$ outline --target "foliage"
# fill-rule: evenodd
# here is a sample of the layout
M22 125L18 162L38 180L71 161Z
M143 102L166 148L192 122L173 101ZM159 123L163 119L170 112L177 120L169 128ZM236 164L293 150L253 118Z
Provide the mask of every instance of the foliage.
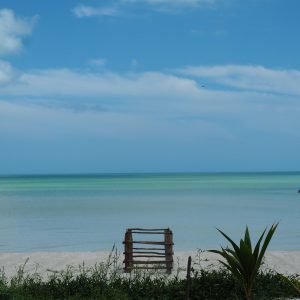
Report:
M300 294L300 288L299 275L295 275L293 276L287 277L281 274L278 274L282 279L285 283L287 283L292 286L297 293L299 296Z
M266 235L266 236L261 248L262 241L266 232L266 228L263 232L254 248L253 249L249 232L247 225L246 227L244 239L240 239L240 243L239 246L227 235L219 229L218 230L230 243L233 249L227 248L221 248L221 250L210 250L210 252L216 253L221 255L225 260L225 261L220 260L220 263L224 265L233 275L242 284L246 300L251 300L253 296L253 288L254 282L260 269L265 252L272 237L279 223L273 224Z
M26 261L19 269L16 275L9 279L5 276L4 270L0 270L0 300L63 300L132 300L180 300L185 299L186 281L178 276L167 276L158 272L139 272L128 274L123 273L119 254L114 248L107 260L88 268L83 264L78 267L70 266L61 271L51 271L47 278L37 273L31 274L26 273L25 269ZM230 300L243 299L243 291L232 273L224 268L217 269L209 268L204 269L201 264L203 260L199 256L194 263L193 275L190 300ZM281 275L268 271L258 273L253 289L257 300L269 300L291 298L298 294L289 283L283 280ZM292 277L294 283L300 285L298 278Z
M63 299L74 300L86 300L88 299L111 300L182 300L185 296L186 280L175 277L168 277L161 274L142 272L125 275L117 272L108 272L105 268L105 264L98 264L90 268L81 265L79 273L72 266L61 272L56 272L46 279L37 274L28 275L24 274L16 280L16 277L9 280L2 274L0 277L0 300L30 300L34 299L45 300ZM201 269L194 271L193 276L191 294L190 300L228 300L243 299L243 292L234 276L225 269L211 270ZM269 271L267 272L258 274L254 287L256 299L265 300L283 299L287 297L291 298L298 295L288 282L283 281L280 275Z
M168 300L166 299L175 300L184 299L186 280L172 277L171 279L161 275L152 275L144 273L136 274L126 277L103 278L98 272L92 273L86 272L75 275L70 269L51 277L45 281L41 280L36 276L27 276L17 285L12 286L7 284L0 279L0 300L20 299L24 300L35 299L44 300L64 299L75 300L80 299L121 300L152 300L156 299ZM192 284L191 300L227 300L242 299L242 290L231 273L224 269L207 271L203 269L195 272ZM289 284L283 281L279 274L268 272L266 273L259 273L254 287L255 293L257 299L266 300L277 299L296 296L297 294Z

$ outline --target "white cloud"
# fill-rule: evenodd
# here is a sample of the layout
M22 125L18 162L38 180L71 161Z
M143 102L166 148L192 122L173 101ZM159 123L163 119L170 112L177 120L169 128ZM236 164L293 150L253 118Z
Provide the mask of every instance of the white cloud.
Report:
M6 9L1 9L0 12L0 55L14 54L19 52L23 46L23 39L31 34L33 26L37 18L38 17L34 17L30 19L24 19L16 16L12 10Z
M11 103L7 101L0 100L0 118L1 122L0 131L0 136L8 135L13 136L21 135L23 138L27 136L48 140L75 136L81 136L86 138L90 136L114 138L120 139L120 135L123 138L159 139L167 137L170 139L176 139L180 138L187 141L194 137L211 138L212 136L220 138L230 139L234 138L228 131L212 121L199 119L189 120L170 120L156 116L152 113L144 114L138 114L133 111L122 112L114 111L86 111L78 113L68 109L43 106L31 104L19 103Z
M30 152L41 144L52 153L53 144L58 149L64 149L63 162L68 155L68 151L79 145L87 145L86 157L90 157L90 150L95 149L95 157L99 158L99 154L106 147L107 155L116 150L116 157L120 156L119 149L132 154L132 160L137 166L146 161L149 153L156 150L159 157L174 155L174 162L184 161L193 154L200 169L206 163L219 165L227 161L229 168L231 163L235 163L238 156L246 163L253 153L267 158L275 151L278 155L278 162L283 155L279 147L290 149L296 160L299 147L300 133L300 125L299 121L300 107L299 94L291 93L287 95L259 90L239 87L233 89L227 84L216 89L208 84L203 89L198 81L224 80L244 67L242 76L251 75L251 69L246 66L231 66L232 69L221 66L210 67L186 67L180 74L173 72L133 72L125 73L85 71L66 69L40 70L31 71L21 74L16 78L0 85L0 141L4 146L8 142L24 144L24 141L31 141L36 147L30 146ZM266 73L271 86L277 82L276 71L261 67L261 72L256 71L252 76ZM298 71L281 70L279 74L286 77L284 83L289 84L289 79L297 81ZM223 155L226 151L231 153L229 160ZM120 162L129 161L125 153ZM257 167L264 168L263 164L257 163ZM281 90L287 89L282 82ZM139 156L146 151L147 155ZM138 156L142 160L137 163Z
M200 76L202 81L218 80L222 77L222 82L226 82L226 78L232 76L232 72L243 69L243 76L249 70L248 76L258 77L260 83L259 74L266 74L269 86L275 86L279 79L275 76L277 72L285 78L279 90L287 90L291 79L300 86L297 70L291 71L286 70L278 71L261 67L261 73L256 70L253 75L247 66L232 66L228 68L220 65L212 68L204 67L193 67L185 68L180 76L169 72L142 72L116 73L107 71L101 72L86 72L67 69L39 70L29 72L19 75L17 80L13 81L9 84L0 86L0 97L14 99L14 103L26 107L39 107L46 110L53 109L65 111L66 118L77 111L85 114L89 111L93 119L101 118L106 120L102 127L106 129L110 125L120 132L126 127L134 132L133 124L140 124L141 128L154 132L153 128L158 124L160 128L165 127L166 132L181 132L183 127L187 131L200 132L200 127L212 132L216 135L231 138L239 128L249 128L276 133L284 132L298 137L300 133L299 123L300 105L299 97L300 91L295 90L286 95L271 90L267 93L263 90L253 88L247 83L244 89L240 83L238 89L229 89L227 82L224 88L213 89L208 83L203 89L197 79L190 76ZM283 124L277 120L289 120ZM228 131L229 124L235 125Z
M121 15L121 13L119 9L115 7L94 7L82 5L78 6L77 6L72 10L74 15L79 18L90 17L98 16L105 17L115 17Z
M187 96L189 98L210 97L220 92L225 93L242 95L246 93L252 93L264 95L268 93L276 95L282 93L292 96L296 96L300 95L300 71L296 70L278 70L270 69L260 66L238 66L240 65L206 67L200 66L192 66L169 72L139 72L117 73L106 70L102 72L73 70L69 69L57 69L37 70L18 74L18 80L10 85L4 85L5 82L9 82L16 72L9 63L2 61L0 63L1 80L0 95L21 96L19 95L30 96L50 97L63 96L80 97L84 96L91 97L110 97L167 95L171 97ZM104 59L94 59L91 63L102 66L106 63ZM213 87L215 83L222 85L215 91ZM200 87L204 81L206 88Z
M123 12L128 8L131 9L138 5L142 5L149 8L162 12L167 13L181 12L181 9L194 9L202 7L207 7L214 6L218 0L116 0L113 6L103 7L95 7L84 5L80 5L75 7L72 11L75 16L79 18L90 17L117 17L127 15Z
M296 70L285 70L269 69L262 66L227 65L223 66L213 66L209 67L197 66L192 66L181 69L179 73L190 76L197 77L229 87L231 87L243 90L273 93L281 93L289 95L300 95L300 71Z
M191 7L196 7L204 5L210 5L215 4L216 0L121 0L121 2L126 3L143 3L153 5L168 5L172 6Z
M16 72L11 65L11 64L5 61L1 61L0 59L0 86L3 85L5 85L9 83L13 80L14 80L16 76Z
M67 69L55 69L51 70L42 70L25 73L19 76L18 82L14 85L0 88L0 94L11 95L38 96L68 96L79 97L86 96L91 97L114 96L125 96L156 95L167 94L172 95L189 93L190 94L198 92L197 83L193 80L178 77L171 74L166 74L159 72L153 72L133 73L121 74L110 72L96 73L98 72L80 72Z

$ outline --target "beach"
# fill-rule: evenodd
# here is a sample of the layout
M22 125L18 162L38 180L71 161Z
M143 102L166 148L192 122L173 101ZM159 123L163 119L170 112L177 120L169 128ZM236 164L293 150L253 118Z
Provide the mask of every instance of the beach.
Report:
M74 271L79 270L79 266L91 267L102 262L106 262L110 253L107 250L102 252L47 252L25 253L0 253L0 266L4 271L6 276L9 278L16 275L18 268L26 263L24 267L25 274L33 274L36 272L46 278L55 271L67 270L65 268L72 266ZM196 269L204 268L205 269L215 269L221 267L218 262L219 256L213 253L192 251L182 251L174 254L174 267L171 276L178 275L183 279L186 275L186 268L188 257L192 256L192 266ZM262 270L272 270L284 274L300 274L300 251L269 251L266 255ZM123 255L119 253L120 255L118 260L119 272L123 272L122 267Z
M39 1L2 0L0 7L0 300L92 300L234 300L300 300L300 55L300 43L297 38L300 33L300 1L143 0Z
M193 257L193 263L199 262L199 253L200 257L201 267L218 267L217 256L207 252L197 252L197 249L219 249L226 242L215 228L220 228L236 241L244 234L245 226L249 226L252 239L256 241L264 229L275 222L280 221L267 252L264 268L269 268L281 273L300 274L300 251L299 220L300 203L297 188L300 181L300 173L255 173L191 174L143 174L59 176L23 176L0 177L0 232L1 236L0 247L0 267L4 267L7 276L13 276L18 268L29 258L25 266L25 270L31 272L37 271L45 277L50 270L61 270L70 265L77 267L84 262L87 267L105 261L113 244L122 253L125 229L133 227L156 228L169 228L173 231L174 251L174 266L173 275L179 268L185 270L189 254ZM121 254L119 261L121 265L123 258ZM186 276L182 270L180 276Z

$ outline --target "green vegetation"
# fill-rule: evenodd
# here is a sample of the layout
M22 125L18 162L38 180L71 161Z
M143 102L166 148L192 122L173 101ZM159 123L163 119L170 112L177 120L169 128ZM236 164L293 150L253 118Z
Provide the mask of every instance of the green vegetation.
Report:
M103 277L103 270L96 265L92 270L85 270L76 275L69 269L54 275L44 281L38 275L28 276L14 280L8 283L2 276L0 280L0 300L19 299L51 299L85 299L118 300L137 299L146 300L155 299L159 300L167 299L174 300L185 299L185 289L186 283L184 279L174 278L169 279L163 276L152 276L146 273L133 275L129 277L115 276L117 277ZM201 270L195 273L195 277L193 278L190 299L223 300L243 299L243 292L234 277L226 269L215 271ZM277 274L270 272L258 274L256 282L253 288L255 299L268 300L291 298L297 295L296 291Z
M186 279L182 279L178 275L169 277L158 272L139 272L128 274L123 273L119 253L113 249L107 260L88 268L83 264L76 268L70 266L62 271L49 271L47 279L38 273L30 274L25 272L26 261L19 269L16 275L8 280L3 269L0 273L0 300L52 300L57 299L80 300L130 300L186 300ZM201 251L199 251L193 266L190 300L235 300L249 298L249 294L245 294L245 286L251 290L251 297L257 300L291 299L297 296L300 285L299 277L297 275L286 277L270 270L262 272L260 269L265 251L278 224L272 226L267 234L261 250L260 247L265 231L260 238L250 256L251 242L249 232L246 228L245 238L241 242L239 247L230 240L225 234L221 232L234 246L234 250L226 249L219 251L213 251L222 255L226 261L221 263L226 267L216 269L211 267L201 268ZM232 255L232 259L227 258ZM178 272L183 270L178 268ZM247 271L242 274L242 270Z
M136 300L178 300L185 299L186 280L178 277L168 277L157 272L152 273L148 272L141 272L128 275L124 275L120 271L116 261L111 258L105 262L98 264L88 268L82 265L78 268L69 267L63 271L59 272L53 272L49 277L45 278L38 274L27 274L24 270L24 266L20 267L18 272L15 277L9 280L6 278L3 272L0 276L0 300L36 299L40 300L65 299L73 300L86 299L113 300L127 300L131 299ZM199 268L193 271L193 276L190 299L196 300L232 300L243 299L243 291L235 277L225 268L216 270L210 268L206 269ZM295 297L298 293L287 281L282 280L282 276L271 271L258 273L253 289L255 299L260 300L283 299ZM293 276L293 282L300 283Z
M246 227L244 239L241 239L239 246L228 236L225 233L218 229L219 232L229 241L232 246L232 249L228 248L222 248L220 252L220 250L212 250L210 251L221 255L225 260L225 262L220 260L220 263L224 265L240 283L243 288L245 297L246 300L250 300L253 299L253 288L255 280L257 276L263 260L265 252L272 237L279 223L273 224L269 230L261 247L261 244L266 231L266 228L263 232L254 248L252 250L252 245L248 227Z
M300 286L299 275L290 276L289 278L283 275L279 274L281 276L282 280L291 285L297 293L299 296L300 294Z

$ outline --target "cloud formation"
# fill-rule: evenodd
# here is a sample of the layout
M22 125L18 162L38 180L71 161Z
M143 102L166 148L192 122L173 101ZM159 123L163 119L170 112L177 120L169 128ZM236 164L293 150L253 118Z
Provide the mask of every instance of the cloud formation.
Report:
M184 120L188 122L203 118L235 118L243 122L253 122L254 117L263 124L264 120L273 120L280 118L280 114L289 115L290 121L297 119L300 112L300 103L299 99L300 91L300 80L299 71L293 70L286 70L278 71L261 67L254 67L254 70L247 66L216 66L214 67L188 67L180 70L180 75L170 72L137 72L119 73L107 71L100 72L90 71L76 71L68 69L37 70L21 74L12 82L5 84L4 79L0 89L0 95L1 99L10 98L17 102L65 109L69 108L76 111L87 111L132 114L140 117L155 118L159 117L165 120ZM208 82L221 81L222 86L216 88ZM206 87L202 87L202 81L207 82ZM232 71L235 76L233 85L232 80ZM262 82L263 80L269 85L265 86ZM281 79L281 86L277 86ZM240 71L237 76L236 70ZM289 88L293 85L294 89Z
M86 157L90 157L90 150L95 148L95 155L91 162L99 161L99 168L104 167L99 160L99 152L109 155L115 151L117 157L110 158L121 163L126 159L128 166L134 163L137 168L147 165L149 153L157 152L158 157L169 157L174 154L173 164L178 167L177 161L181 161L185 168L186 157L193 156L192 162L199 162L197 166L193 164L191 169L200 170L206 164L208 170L214 169L210 163L215 163L215 170L220 170L222 162L228 164L223 168L232 170L232 165L239 156L242 166L263 169L266 164L258 163L254 166L247 161L251 155L262 155L261 162L265 162L271 153L280 159L281 155L280 145L285 145L289 149L294 149L291 154L297 156L299 151L300 129L299 121L300 109L299 95L274 92L267 92L246 87L234 88L224 80L233 73L224 66L204 67L194 66L177 71L135 72L119 73L106 70L99 72L89 70L55 69L37 70L25 72L13 80L0 84L0 134L3 145L13 143L15 149L24 148L24 141L31 141L29 152L33 143L38 149L42 144L51 157L53 144L64 150L63 161L68 157L68 151L81 145L87 145ZM300 86L300 80L296 75L298 71L282 70L280 75L284 74L286 84L291 79ZM266 74L277 74L275 70L261 67L261 74L257 69L255 73L258 78ZM216 88L208 83L204 89L201 85L202 81L213 82L220 77L224 83ZM269 85L276 85L277 77L268 75ZM244 77L248 66L244 66L242 73ZM241 66L230 66L235 70L240 70ZM287 89L282 82L281 89ZM80 162L83 156L80 150ZM163 168L169 169L166 163ZM227 159L223 157L227 152ZM120 153L125 156L119 157Z
M172 6L191 7L198 7L204 5L210 5L215 4L216 0L119 0L123 3L133 3L140 4L145 3L143 4L158 5L168 5Z
M101 7L95 7L84 5L80 5L75 7L72 11L75 16L79 18L92 17L115 17L127 15L125 14L126 9L132 9L136 7L140 7L154 9L154 10L166 13L180 12L181 9L193 9L215 5L217 0L116 0L111 6Z
M248 91L256 91L272 93L281 93L289 95L295 95L300 96L300 70L285 70L269 69L262 66L232 65L225 65L223 66L190 66L179 70L179 73L189 76L196 77L211 81L224 86Z
M21 51L23 46L23 39L30 35L32 32L33 27L37 17L34 17L30 19L24 19L16 16L12 10L6 9L0 9L0 55L4 55L15 54Z
M75 16L79 18L100 16L101 17L116 17L121 15L121 13L119 9L115 7L111 6L112 7L94 7L83 5L78 5L80 6L76 6L72 11Z
M0 88L2 84L3 85L6 85L12 81L16 78L16 72L11 65L11 64L5 61L1 61L0 59Z
M90 97L105 96L125 96L156 95L167 94L171 96L178 95L185 95L191 97L196 97L214 92L246 93L247 92L265 94L284 94L292 97L300 95L300 70L281 70L266 68L262 66L223 65L219 66L190 66L166 72L162 71L142 72L133 71L123 73L113 72L106 69L100 72L93 70L74 70L66 68L56 69L35 70L18 74L18 80L12 85L4 85L16 72L9 63L0 60L0 67L2 86L0 89L0 95L54 96L58 95L80 97L85 95ZM101 59L90 60L91 64L99 66L105 65L105 60ZM202 82L206 83L203 89Z
M200 89L197 85L196 81L171 74L160 72L131 72L123 74L108 71L98 72L75 71L70 69L54 69L50 70L39 70L20 74L17 81L13 84L0 87L0 96L19 97L58 98L70 97L73 99L85 98L87 102L89 98L97 99L101 103L106 98L120 98L130 103L131 99L137 98L141 102L140 98L151 99L149 98L159 99L163 97L167 99L182 97L197 97L199 93L206 93L206 91Z

